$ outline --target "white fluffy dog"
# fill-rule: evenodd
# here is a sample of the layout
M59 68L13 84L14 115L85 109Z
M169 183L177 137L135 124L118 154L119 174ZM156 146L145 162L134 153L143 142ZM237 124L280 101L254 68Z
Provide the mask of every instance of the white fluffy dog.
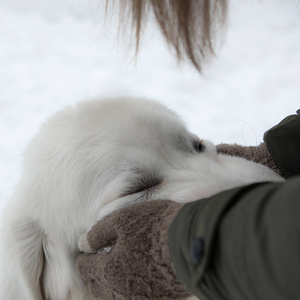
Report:
M97 221L114 210L134 202L158 199L167 199L183 202L199 199L233 187L260 181L281 181L280 177L266 167L242 159L218 154L213 144L202 140L188 131L176 114L157 102L141 99L118 98L113 100L105 100L80 103L75 107L69 107L48 120L30 144L25 154L23 174L5 213L2 247L4 248L1 259L4 265L1 269L1 299L10 300L36 300L40 299L63 300L81 300L87 298L85 285L75 271L74 263L78 250L77 243L80 235L89 230Z

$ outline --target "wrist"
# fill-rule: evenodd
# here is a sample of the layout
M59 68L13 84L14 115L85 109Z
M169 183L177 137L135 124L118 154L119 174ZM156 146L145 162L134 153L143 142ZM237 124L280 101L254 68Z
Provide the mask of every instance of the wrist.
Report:
M174 265L171 259L169 247L169 240L168 242L169 234L169 229L172 222L180 210L180 209L185 205L181 203L177 203L173 202L165 211L162 217L161 224L159 224L161 233L161 238L160 242L162 246L162 257L163 261L167 263L170 266L172 273L173 276L176 277L176 274Z

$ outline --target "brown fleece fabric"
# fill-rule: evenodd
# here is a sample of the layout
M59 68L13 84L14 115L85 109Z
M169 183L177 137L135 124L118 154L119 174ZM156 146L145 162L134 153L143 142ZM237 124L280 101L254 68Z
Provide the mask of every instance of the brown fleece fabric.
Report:
M86 234L82 236L79 242L80 250L84 252L95 252L91 254L82 254L78 256L76 263L77 270L83 279L87 281L92 295L97 299L107 300L116 299L120 300L169 299L185 299L192 294L186 288L176 277L169 254L168 243L168 227L182 205L168 200L157 200L132 205L117 211L98 223ZM245 147L235 144L222 144L217 147L218 152L223 154L241 157L265 165L280 174L271 157L264 143L256 147ZM96 251L107 246L111 247L110 252L101 251L97 253Z
M243 146L236 144L221 144L217 146L217 151L220 153L228 155L233 156L241 157L248 160L264 165L270 168L275 172L281 175L280 171L279 170L275 164L267 148L265 143L262 143L258 146Z
M80 250L96 251L106 246L111 246L110 251L93 254L82 254L77 258L76 267L82 278L88 281L90 291L95 298L108 300L113 299L123 300L128 299L136 300L151 299L185 299L192 294L176 277L171 261L168 246L168 227L182 205L168 200L157 200L135 204L119 210L96 224L80 242Z

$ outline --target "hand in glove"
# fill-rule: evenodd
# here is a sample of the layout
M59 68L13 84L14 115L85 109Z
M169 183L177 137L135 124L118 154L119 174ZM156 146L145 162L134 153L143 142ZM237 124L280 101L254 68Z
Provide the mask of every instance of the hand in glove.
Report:
M266 143L262 143L258 146L243 146L236 144L218 144L217 149L218 153L234 156L240 157L249 160L263 165L270 168L271 169L280 175L282 175L280 171L274 162L272 157L270 153L267 148Z
M79 273L88 283L91 294L97 299L129 299L134 300L153 299L185 299L192 294L176 277L170 257L168 245L168 231L170 223L183 205L169 200L157 200L135 204L119 210L93 226L89 232L81 236L79 243L79 250L93 254L82 254L77 257L76 266Z

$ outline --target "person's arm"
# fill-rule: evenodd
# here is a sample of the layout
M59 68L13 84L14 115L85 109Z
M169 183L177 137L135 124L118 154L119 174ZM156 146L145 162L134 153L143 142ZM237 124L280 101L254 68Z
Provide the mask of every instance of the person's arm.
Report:
M90 290L96 299L179 299L184 299L193 293L203 300L255 300L259 299L286 300L298 300L300 293L300 220L299 216L300 206L300 176L283 183L261 183L229 190L209 198L182 205L168 200L157 200L133 205L120 210L96 224L90 232L81 239L80 248L87 252L94 252L106 246L111 249L90 254L81 254L77 259L77 268L81 277L89 282Z
M82 238L80 246L83 251L88 252L95 251L105 246L112 247L108 253L81 254L77 259L77 268L83 279L87 280L94 296L100 300L103 294L110 299L167 299L182 299L190 294L181 282L176 278L167 249L167 234L170 222L177 215L170 228L169 235L169 248L178 276L186 286L203 300L219 299L227 300L256 300L260 299L285 300L299 299L300 291L300 258L299 224L300 198L300 180L299 176L284 183L265 183L247 186L224 192L213 197L186 204L179 212L180 204L165 200L136 204L114 213L106 219L97 223L89 233ZM298 161L300 147L299 116L293 116L266 133L265 142L276 164L287 177L300 173ZM147 230L151 232L150 239L146 238L148 235ZM293 171L289 172L289 165Z
M299 216L300 208L300 176L283 183L266 183L256 184L224 192L205 200L201 200L187 204L181 209L171 224L169 232L169 250L178 276L189 289L202 300L220 299L225 300L256 300L260 299L285 300L298 300L300 293L300 220Z

